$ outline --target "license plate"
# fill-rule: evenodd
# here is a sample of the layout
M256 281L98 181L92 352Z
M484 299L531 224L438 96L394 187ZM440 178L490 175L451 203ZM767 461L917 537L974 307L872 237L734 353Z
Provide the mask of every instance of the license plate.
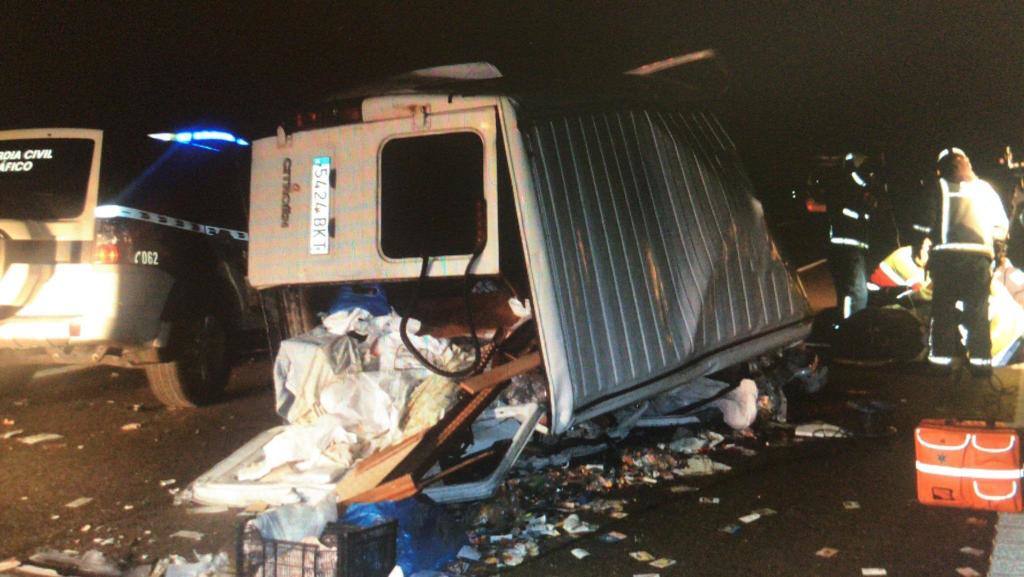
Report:
M325 255L329 253L330 196L330 183L331 161L330 157L325 156L313 158L311 182L309 255Z

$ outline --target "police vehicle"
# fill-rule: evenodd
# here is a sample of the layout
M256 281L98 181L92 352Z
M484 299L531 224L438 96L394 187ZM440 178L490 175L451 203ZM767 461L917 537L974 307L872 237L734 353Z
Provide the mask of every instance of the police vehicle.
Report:
M110 365L144 370L154 395L168 407L189 407L212 400L225 387L233 353L264 333L258 305L245 280L247 199L249 171L249 142L223 130L199 130L124 136L92 129L25 129L0 132L0 374L4 381L25 381L39 368L48 365Z

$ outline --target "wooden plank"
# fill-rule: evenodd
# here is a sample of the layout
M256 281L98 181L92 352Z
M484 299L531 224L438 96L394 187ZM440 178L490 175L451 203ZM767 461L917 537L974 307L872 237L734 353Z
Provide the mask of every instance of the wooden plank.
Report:
M422 488L438 482L451 475L472 465L477 463L482 460L492 456L496 453L496 449L487 449L468 458L428 478L424 479L419 483L419 487Z
M351 503L368 503L393 500L400 500L413 496L420 491L413 479L410 475L405 475L394 480L382 484L341 502L344 504Z
M460 399L454 408L432 427L404 440L398 444L376 453L361 462L338 483L335 490L338 500L342 502L349 501L373 490L381 485L398 481L405 476L409 476L413 484L427 472L445 451L450 449L459 432L473 423L482 411L496 399L511 378L541 365L540 353L534 353L467 380L477 392L466 398Z
M541 356L539 352L534 352L503 365L465 380L459 386L469 394L477 394L483 390L540 366L541 362Z

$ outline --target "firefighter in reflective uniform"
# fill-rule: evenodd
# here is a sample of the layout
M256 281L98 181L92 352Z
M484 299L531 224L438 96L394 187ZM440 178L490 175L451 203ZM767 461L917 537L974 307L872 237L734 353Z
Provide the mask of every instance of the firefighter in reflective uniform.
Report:
M845 156L842 174L838 182L834 183L826 200L829 223L829 245L828 258L837 296L837 303L842 313L842 318L846 318L866 307L868 296L866 283L867 277L865 258L868 248L868 226L873 202L869 191L872 175L865 170L867 157L861 154L850 153Z
M958 326L963 326L966 331L967 352L972 374L991 374L992 344L990 334L988 297L990 292L992 263L998 249L1002 250L1008 227L1008 220L999 195L989 184L975 175L969 159L961 149L944 149L938 156L939 189L932 201L931 248L929 268L934 287L929 343L929 362L942 366L950 365L956 352L959 335Z

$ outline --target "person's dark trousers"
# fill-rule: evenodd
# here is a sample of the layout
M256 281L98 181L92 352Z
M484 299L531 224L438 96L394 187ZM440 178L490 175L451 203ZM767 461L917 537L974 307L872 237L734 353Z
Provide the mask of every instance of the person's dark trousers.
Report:
M934 285L933 293L929 359L933 364L948 365L956 353L960 335L957 325L963 325L967 331L967 349L972 365L987 366L991 365L991 340L988 313L988 299L991 281L991 261L987 256L975 253L946 251L932 251L928 265ZM957 306L958 302L962 303L962 313Z
M866 279L865 250L857 247L842 245L831 244L829 251L829 261L837 298L837 305L844 319L866 307L868 298Z

